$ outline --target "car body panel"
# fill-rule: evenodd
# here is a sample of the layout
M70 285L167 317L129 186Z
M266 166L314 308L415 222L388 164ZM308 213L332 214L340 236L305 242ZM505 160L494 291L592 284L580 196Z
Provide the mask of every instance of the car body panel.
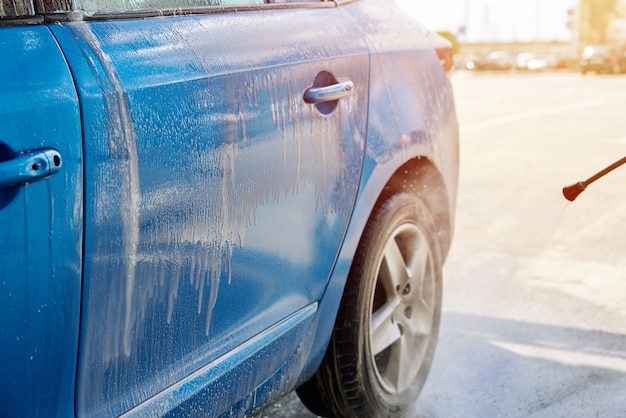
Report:
M454 222L453 212L456 205L456 192L458 181L459 152L458 148L459 134L453 92L449 77L442 69L437 56L428 42L428 30L395 8L382 8L380 0L355 3L344 7L345 11L357 21L370 23L364 29L372 49L370 76L370 97L368 108L367 144L359 194L359 200L371 194L366 203L358 201L355 210L363 209L369 212L386 184L400 168L410 160L417 158L427 160L442 177L441 192L445 197L440 206L451 229ZM450 244L450 239L441 242L442 250L446 251ZM424 187L433 187L436 185L425 183ZM433 212L437 212L438 208L432 207Z
M328 287L320 303L317 328L309 361L303 373L304 379L314 372L325 353L347 278L362 232L379 197L395 176L405 177L403 167L411 168L408 178L421 178L420 190L415 190L426 198L437 219L441 230L440 236L442 256L446 255L451 245L458 180L459 154L459 131L453 92L449 77L442 69L437 56L427 41L428 30L394 7L381 7L384 0L357 1L343 7L347 15L360 22L368 22L362 26L371 48L370 91L368 110L367 145L357 200L351 221ZM406 164L416 160L433 170L419 172Z
M67 301L67 337L63 341L62 387L48 393L57 406L36 415L43 416L235 416L250 415L307 379L320 364L330 337L352 259L370 214L383 191L402 182L426 199L440 228L441 251L448 252L452 231L458 172L458 128L450 82L428 40L427 30L403 14L391 1L359 0L318 6L260 7L195 9L191 15L141 18L141 11L115 18L79 15L49 26L64 55L76 84L73 101L76 132L80 132L78 109L79 103L84 145L84 166L77 156L64 175L65 187L81 188L78 175L84 167L84 204L80 193L69 201L75 211L70 230L77 251L67 255L78 267L66 276L73 285L57 299ZM303 94L324 71L354 84L354 91L330 110L303 102ZM38 369L10 368L20 389L36 380ZM79 294L81 273L83 282L79 343ZM34 409L21 405L21 416L33 416ZM78 142L72 150L80 155L80 137L67 137ZM20 306L29 315L34 315L35 306ZM12 343L5 351L15 357ZM45 391L43 381L35 389Z
M0 253L0 417L69 416L73 415L73 405L80 302L82 237L82 192L80 116L76 92L68 67L54 38L46 26L0 27L0 125L2 129L0 140L0 158L5 164L19 153L51 147L57 150L61 157L62 169L52 177L28 184L0 189L0 228L2 232Z
M272 400L277 400L294 386L304 361L308 357L310 342L310 331L318 306L314 304L299 311L223 356L205 366L121 416L125 418L164 416L243 416L247 412L257 410ZM226 391L223 382L228 382L232 385ZM289 353L287 357L279 353Z
M336 8L288 11L64 24L53 28L72 68L80 92L85 126L85 238L84 289L77 400L78 416L107 416L121 413L155 395L321 297L353 209L364 150L369 57L366 45ZM328 116L302 101L302 95L321 71L329 71L339 80L350 79L356 89ZM343 42L328 43L317 28L327 25L323 35ZM275 353L279 360L291 353ZM283 33L299 34L286 40Z

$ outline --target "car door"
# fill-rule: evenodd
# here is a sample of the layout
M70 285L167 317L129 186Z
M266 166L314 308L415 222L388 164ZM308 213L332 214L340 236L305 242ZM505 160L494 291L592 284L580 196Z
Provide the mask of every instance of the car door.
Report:
M324 290L349 220L358 186L364 147L369 62L367 47L353 22L329 2L203 7L181 16L163 9L155 13L112 10L112 2L103 2L105 10L97 10L88 21L63 22L52 27L72 70L79 91L84 128L85 188L85 223L83 289L76 406L79 417L120 415L217 359L224 359L251 343L265 345L263 332L304 309L313 309ZM253 369L243 381L227 383L230 400L243 396L264 380L290 356L291 345L275 352L269 364L252 363ZM99 3L76 3L88 9L101 7ZM208 415L224 412L217 405Z
M0 11L3 22L0 30L0 184L0 417L68 416L73 413L73 404L80 304L82 235L82 210L81 135L78 99L68 66L52 34L44 25L26 25L9 12L9 4L5 4Z

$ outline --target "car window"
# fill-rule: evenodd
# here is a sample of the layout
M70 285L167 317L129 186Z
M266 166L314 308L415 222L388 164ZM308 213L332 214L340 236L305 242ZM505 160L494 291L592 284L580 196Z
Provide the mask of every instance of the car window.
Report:
M3 25L8 25L12 18L30 18L29 23L41 23L41 15L53 13L59 19L63 20L63 12L76 11L95 13L90 19L107 18L119 14L128 14L128 12L134 12L158 11L170 14L164 11L191 9L202 10L206 7L252 7L266 4L321 3L330 3L330 0L73 0L49 0L38 2L31 0L7 0L0 3L0 19L4 19ZM25 23L25 20L20 20L19 22Z
M132 10L153 9L190 8L212 6L240 6L261 5L267 3L283 3L306 2L318 2L323 0L220 0L75 0L75 9L88 12L115 12Z
M86 11L118 11L163 8L186 8L191 7L214 6L244 5L263 4L265 0L77 0L75 3L75 9Z
M34 15L34 9L33 5L30 1L24 0L10 0L6 1L0 2L0 18L8 18L26 16L30 16Z

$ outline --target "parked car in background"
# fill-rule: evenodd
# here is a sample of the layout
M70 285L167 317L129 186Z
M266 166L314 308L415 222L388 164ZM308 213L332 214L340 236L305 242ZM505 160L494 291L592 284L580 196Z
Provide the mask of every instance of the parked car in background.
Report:
M241 416L254 414L294 389L308 407L321 416L414 416L413 405L426 379L436 346L441 308L442 268L452 237L458 173L458 127L451 83L443 66L449 69L450 46L387 1L126 0L15 0L0 8L0 122L4 129L0 143L0 417Z
M492 51L485 56L481 55L471 55L465 59L464 64L465 69L477 71L485 70L494 71L504 71L512 69L514 66L514 61L510 54L504 51Z
M464 60L464 69L469 70L475 71L486 70L487 68L487 63L486 59L482 56L478 55L471 55Z
M606 73L616 74L626 72L626 51L619 48L606 45L590 45L585 47L580 64L582 75L586 74L587 72Z
M523 52L516 55L516 60L515 58L516 66L515 64L516 69L521 70L528 70L529 68L529 63L530 63L538 58L536 53L531 52Z
M511 54L505 51L491 51L487 56L486 69L491 70L495 70L504 71L512 69L514 66L514 59Z

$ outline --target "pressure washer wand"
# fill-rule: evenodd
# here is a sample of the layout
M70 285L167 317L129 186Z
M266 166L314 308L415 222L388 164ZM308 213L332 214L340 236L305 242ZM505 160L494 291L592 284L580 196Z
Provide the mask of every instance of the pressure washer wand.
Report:
M570 201L574 201L579 194L583 192L586 188L590 184L614 170L620 166L626 163L626 157L622 158L589 178L588 179L563 188L563 194L566 199Z

